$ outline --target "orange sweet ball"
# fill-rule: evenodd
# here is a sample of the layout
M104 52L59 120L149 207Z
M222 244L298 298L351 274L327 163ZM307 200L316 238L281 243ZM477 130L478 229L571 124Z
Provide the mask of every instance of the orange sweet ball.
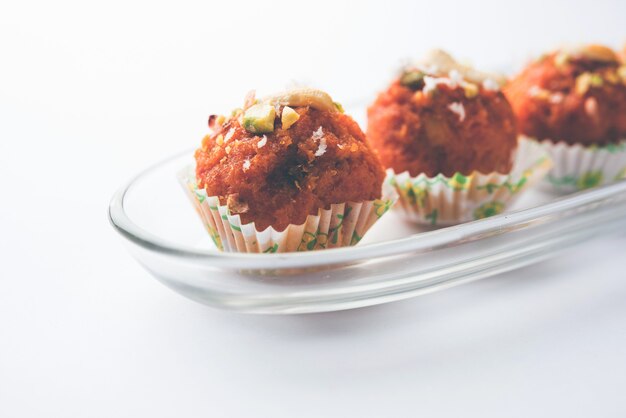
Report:
M421 68L409 68L384 91L380 94L368 110L368 138L373 147L379 154L383 165L399 173L406 171L413 176L423 173L429 176L440 174L451 176L457 172L469 176L474 170L484 173L497 172L506 173L511 170L513 152L517 145L516 119L510 105L495 81L490 79L480 80L477 72L454 62L450 56L441 51L436 51L436 65L425 65Z
M202 147L195 152L198 187L205 189L208 196L218 196L222 205L227 204L232 214L240 214L243 223L254 222L257 229L262 230L270 226L282 231L290 224L302 224L308 215L317 214L320 208L329 208L333 203L360 202L380 198L384 171L375 153L370 149L360 128L352 118L338 111L321 110L308 105L290 107L289 111L295 110L298 118L290 127L284 128L281 119L285 106L277 104L273 130L266 133L253 133L246 129L240 112L222 121L213 120L209 122L213 131L202 140Z
M513 107L518 119L520 132L540 140L548 139L554 142L564 141L569 144L602 145L618 142L626 137L626 66L619 62L618 56L611 49L597 45L589 45L574 50L553 52L531 63L505 86L504 90Z

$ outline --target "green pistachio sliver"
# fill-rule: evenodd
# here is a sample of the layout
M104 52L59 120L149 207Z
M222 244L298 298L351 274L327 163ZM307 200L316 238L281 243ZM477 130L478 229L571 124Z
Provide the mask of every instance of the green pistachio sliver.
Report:
M245 130L251 133L257 134L273 132L276 113L274 106L263 104L254 104L244 111L242 123Z
M403 85L412 89L417 89L421 87L425 75L423 72L414 70L416 71L408 71L402 74L400 78L400 83Z
M597 74L591 74L590 81L591 86L594 87L601 87L603 84L603 79L601 75Z

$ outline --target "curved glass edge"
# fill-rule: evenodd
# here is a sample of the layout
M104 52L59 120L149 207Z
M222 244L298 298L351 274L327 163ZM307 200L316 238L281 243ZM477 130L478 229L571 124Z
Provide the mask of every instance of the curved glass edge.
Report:
M241 273L223 271L211 280L212 274L203 266L189 264L184 267L176 263L175 273L150 270L162 282L177 292L195 301L218 308L245 313L268 314L286 314L324 312L363 307L401 300L444 289L520 268L546 259L568 248L588 241L593 238L623 231L626 226L626 217L622 215L626 205L622 201L618 211L606 207L599 211L583 212L571 218L557 220L540 227L521 231L521 235L492 235L481 239L485 245L476 247L477 242L467 242L457 246L422 255L427 260L418 261L413 254L377 260L374 265L370 264L364 277L360 273L358 282L343 282L341 277L334 277L329 281L325 271L314 272L315 285L304 290L298 285L303 277L297 276L277 288L266 283L259 287L252 287ZM133 246L137 250L162 259L158 254ZM344 268L348 270L359 267L358 263ZM143 256L137 255L137 259L147 261ZM411 261L399 264L400 259ZM345 273L342 268L334 271Z
M164 164L188 154L191 151L184 151L151 166L134 177L115 193L110 203L108 214L110 223L124 237L144 249L166 255L175 256L210 264L215 267L229 269L239 269L243 265L250 269L278 269L319 267L380 258L408 253L422 253L469 241L477 240L484 236L500 235L512 230L517 230L526 228L568 211L593 210L592 206L617 198L626 199L626 179L612 184L559 198L553 202L532 208L500 214L493 217L427 232L412 235L402 239L353 247L324 250L324 257L320 257L318 252L285 253L275 254L226 253L210 250L200 250L189 247L173 245L136 225L127 215L124 208L124 199L132 185Z

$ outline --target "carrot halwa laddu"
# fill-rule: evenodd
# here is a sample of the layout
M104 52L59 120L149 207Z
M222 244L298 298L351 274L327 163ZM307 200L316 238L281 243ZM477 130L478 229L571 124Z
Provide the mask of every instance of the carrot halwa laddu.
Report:
M378 158L365 141L365 136L354 120L343 113L340 106L332 101L328 94L314 89L298 89L256 101L253 94L248 96L243 109L236 109L230 117L214 116L209 117L210 134L203 139L202 146L195 154L198 187L204 189L209 196L218 196L221 204L227 205L232 215L239 214L243 223L255 222L256 230L263 230L270 226L281 232L290 224L301 225L309 215L317 214L320 209L328 209L333 203L360 202L380 198L384 173Z
M585 146L596 145L605 145L618 142L626 137L626 67L612 49L599 45L588 45L572 49L564 49L550 53L533 62L509 83L504 90L516 113L521 133L539 140L549 140L555 143L563 141L571 145L579 143Z
M474 171L485 173L495 172L508 173L512 166L512 152L517 147L515 117L509 103L500 90L497 78L458 63L448 54L439 49L430 53L424 61L414 66L405 68L401 75L391 83L387 90L382 92L368 110L368 139L378 153L384 166L398 173L406 171L413 177L423 173L429 176L440 174L450 176L458 172L467 176Z

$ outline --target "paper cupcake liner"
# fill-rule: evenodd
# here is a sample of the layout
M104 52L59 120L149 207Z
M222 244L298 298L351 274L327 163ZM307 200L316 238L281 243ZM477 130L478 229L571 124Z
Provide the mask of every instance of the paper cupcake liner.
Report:
M282 232L270 227L262 231L257 230L254 222L243 224L239 215L232 215L226 205L221 205L218 196L207 196L206 191L197 187L193 167L188 167L179 173L178 178L185 191L218 249L229 252L270 253L305 251L356 245L377 220L381 218L393 205L397 198L395 191L387 185L383 185L383 195L381 199L361 202L349 202L331 205L330 209L320 209L317 215L309 215L302 225L289 224Z
M520 139L514 155L514 160L511 172L507 174L495 173L483 174L476 171L467 176L457 173L450 178L440 174L434 177L428 177L424 173L412 178L407 171L396 175L393 170L388 170L388 182L395 188L399 195L399 200L396 206L406 218L414 222L433 225L450 225L480 219L500 213L524 191L544 177L551 167L551 161L546 151L535 141Z
M580 144L571 145L564 142L555 143L545 140L540 143L550 155L553 161L553 167L546 177L542 185L544 189L548 189L562 193L572 192L606 184L626 178L626 140L605 146L592 146L586 147Z

